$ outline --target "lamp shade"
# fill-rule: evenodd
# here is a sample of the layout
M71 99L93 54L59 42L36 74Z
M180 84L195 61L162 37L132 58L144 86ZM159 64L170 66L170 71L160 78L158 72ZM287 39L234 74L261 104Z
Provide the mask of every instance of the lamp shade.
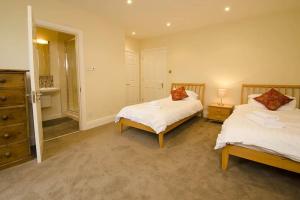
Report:
M227 91L227 89L223 88L219 88L218 91L218 95L221 99L222 98L226 95Z

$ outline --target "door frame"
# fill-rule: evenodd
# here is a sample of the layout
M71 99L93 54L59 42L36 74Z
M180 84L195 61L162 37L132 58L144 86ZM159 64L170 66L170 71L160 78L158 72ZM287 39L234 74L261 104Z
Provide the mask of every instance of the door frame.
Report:
M64 33L69 34L75 35L76 53L77 77L78 89L79 117L79 130L83 130L87 129L86 110L85 88L85 75L83 53L83 34L81 30L74 28L57 24L43 20L35 19L36 25L36 26Z
M126 54L127 52L132 53L136 55L138 59L138 103L142 102L141 101L141 58L140 53L130 49L126 48L124 54L125 52L125 60L126 58ZM126 63L125 64L126 66Z
M144 53L156 51L162 51L166 53L166 63L165 70L166 70L164 74L164 81L163 79L164 86L163 91L165 95L167 94L168 80L167 74L168 66L167 61L168 55L168 51L167 47L161 47L159 48L154 48L144 49L141 51L140 62L140 89L141 87L140 94L140 99L142 103L143 101L143 80L142 82L143 74L143 69L144 71L143 64L143 57Z

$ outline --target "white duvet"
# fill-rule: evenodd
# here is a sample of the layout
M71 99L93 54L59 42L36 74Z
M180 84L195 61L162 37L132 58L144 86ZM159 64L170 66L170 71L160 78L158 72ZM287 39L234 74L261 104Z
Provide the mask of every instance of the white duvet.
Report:
M287 111L268 111L262 108L254 107L248 104L237 106L235 110L231 116L224 122L221 133L218 136L216 144L215 149L223 148L227 143L239 145L244 146L249 146L255 148L262 149L266 151L275 153L294 160L300 162L300 110L298 109ZM254 111L265 112L271 114L277 117L279 122L284 125L277 128L272 128L264 126L260 123L257 123L248 117L249 113L256 112Z
M179 101L174 101L170 97L150 102L129 106L123 108L117 115L114 122L118 122L121 118L125 118L148 126L152 128L157 134L164 131L167 127L167 126L172 124L184 118L194 114L202 110L203 107L200 101L189 97Z

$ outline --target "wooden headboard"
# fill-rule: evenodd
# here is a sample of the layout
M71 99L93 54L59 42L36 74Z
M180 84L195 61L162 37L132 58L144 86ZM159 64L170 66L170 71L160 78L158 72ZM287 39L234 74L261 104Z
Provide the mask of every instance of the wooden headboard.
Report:
M200 84L194 83L172 83L171 88L172 89L184 86L186 90L190 90L193 91L198 94L198 98L201 102L203 106L204 104L204 100L205 88L205 84L203 83L198 83Z
M253 94L260 94L266 92L272 88L273 88L281 92L282 94L290 96L295 97L297 102L297 108L300 108L300 85L268 85L250 84L243 84L241 90L241 104L244 104L248 102L248 95Z

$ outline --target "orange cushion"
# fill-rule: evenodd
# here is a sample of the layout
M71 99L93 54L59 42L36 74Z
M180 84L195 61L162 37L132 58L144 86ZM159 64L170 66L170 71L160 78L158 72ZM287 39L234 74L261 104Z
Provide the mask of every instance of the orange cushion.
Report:
M189 96L187 94L184 87L180 87L171 91L172 100L175 101L181 100Z
M268 109L274 111L275 111L281 107L282 106L288 103L294 99L292 99L284 95L278 91L272 88L272 89L265 93L260 96L259 96L255 98L254 99L262 104Z

